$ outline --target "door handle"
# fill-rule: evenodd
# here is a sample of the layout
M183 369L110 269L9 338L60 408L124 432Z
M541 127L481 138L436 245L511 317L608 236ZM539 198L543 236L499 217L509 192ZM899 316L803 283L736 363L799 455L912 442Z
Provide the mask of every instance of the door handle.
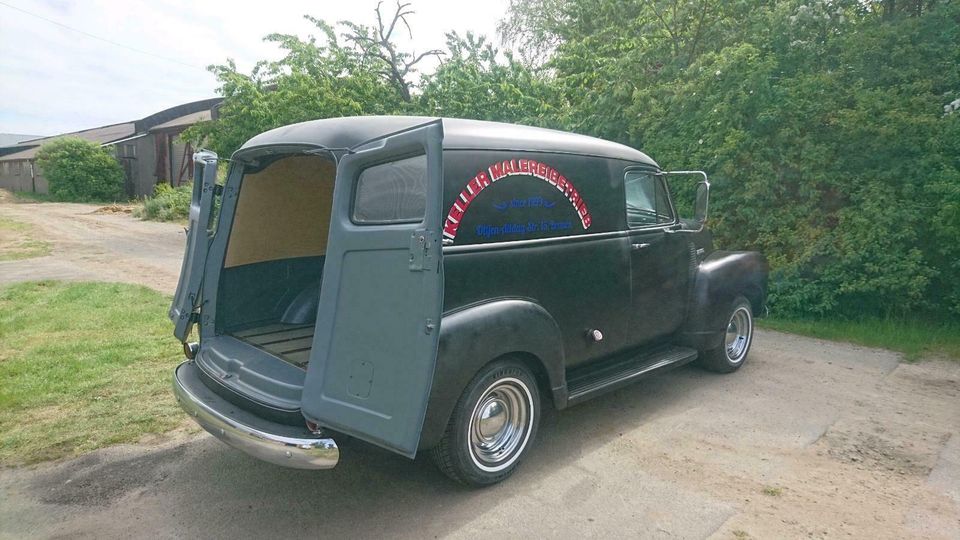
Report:
M632 243L631 246L633 250L639 250L650 246L652 244L648 243Z

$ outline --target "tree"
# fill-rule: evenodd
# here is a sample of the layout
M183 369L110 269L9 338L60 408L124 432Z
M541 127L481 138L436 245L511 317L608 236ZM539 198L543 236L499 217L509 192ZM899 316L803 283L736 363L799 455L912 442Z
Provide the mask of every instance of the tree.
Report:
M219 120L197 124L183 133L182 138L203 144L221 154L229 155L256 134L288 124L321 118L370 114L393 114L402 108L404 102L393 86L383 78L378 67L372 64L355 48L341 43L333 28L324 21L307 16L320 32L319 36L309 35L307 39L285 34L270 34L264 40L277 44L286 54L279 61L258 63L249 74L240 73L233 61L208 67L220 82L219 91L224 97Z
M228 155L253 136L276 127L319 118L407 113L416 110L410 105L412 82L407 78L416 73L415 67L425 56L439 52L431 51L416 55L401 52L391 40L398 24L407 25L406 18L413 13L408 4L399 4L389 24L384 23L380 3L377 8L377 27L373 28L344 21L340 23L347 31L338 35L334 27L323 20L307 15L303 17L315 25L320 35L310 35L305 39L290 34L270 34L263 39L276 44L285 54L279 61L258 63L249 74L240 73L232 60L208 68L220 82L219 91L224 97L219 120L201 123L185 131L182 137Z
M218 120L199 124L184 132L183 137L228 156L255 134L283 125L321 118L361 115L410 114L436 115L544 124L554 117L559 95L548 79L539 75L508 55L505 63L497 59L498 52L483 37L448 35L448 51L433 50L418 54L400 52L392 40L399 25L407 26L407 18L413 14L408 5L398 3L397 10L387 24L378 3L375 26L371 27L344 21L339 24L348 31L338 34L326 21L306 16L319 30L319 36L310 35L305 39L293 35L270 34L265 39L278 45L287 54L276 62L259 62L249 74L240 73L232 61L209 67L220 82L219 92L224 96ZM424 57L435 54L449 59L418 85L409 78L417 73L415 67Z
M445 62L432 74L424 78L422 93L417 99L418 111L426 115L501 121L537 125L551 125L555 120L560 97L551 80L538 74L513 58L512 54L507 53L504 61L498 61L498 51L483 37L468 33L465 37L453 32L447 34L447 53Z
M850 316L900 314L932 310L960 314L960 252L956 210L960 205L960 117L949 104L960 97L960 7L950 3L798 0L717 2L562 0L562 17L523 17L545 0L515 0L511 14L534 25L520 34L551 45L553 52L545 65L554 72L564 98L559 121L569 129L617 140L650 152L666 168L704 167L713 179L713 232L720 248L762 250L772 262L770 305L775 314L799 316ZM674 184L680 199L692 197L692 185Z
M562 41L560 32L569 22L570 18L566 12L567 0L510 0L507 16L501 20L498 30L505 45L515 46L525 64L535 67L540 67L548 61Z
M43 175L48 181L50 194L59 200L79 202L115 201L123 198L124 174L120 165L109 150L91 142L78 138L66 137L52 141L43 145L36 155L36 162Z
M379 2L375 9L376 17L376 28L342 20L340 24L351 30L344 34L344 38L356 45L365 60L374 63L382 76L392 84L405 102L410 102L412 98L411 89L414 83L409 78L417 73L416 66L425 58L431 56L440 56L444 53L438 49L432 49L419 54L400 51L394 41L394 33L401 22L412 39L412 32L406 18L415 13L411 8L411 3L402 3L398 0L396 9L389 23L385 23L381 10L383 2Z

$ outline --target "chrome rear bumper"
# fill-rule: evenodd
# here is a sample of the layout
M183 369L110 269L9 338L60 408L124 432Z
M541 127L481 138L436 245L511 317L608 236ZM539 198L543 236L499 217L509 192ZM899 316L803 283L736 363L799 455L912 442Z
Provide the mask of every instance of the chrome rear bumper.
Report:
M192 361L181 363L176 369L173 378L173 391L182 408L205 430L226 443L259 459L282 466L301 469L332 469L339 461L339 450L333 438L314 435L304 427L300 428L268 421L236 407L205 386L199 377L198 368Z

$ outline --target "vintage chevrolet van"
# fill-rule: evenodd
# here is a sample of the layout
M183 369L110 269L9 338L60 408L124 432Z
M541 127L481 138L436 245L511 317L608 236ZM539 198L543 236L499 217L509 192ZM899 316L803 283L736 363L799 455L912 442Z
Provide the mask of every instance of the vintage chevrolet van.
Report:
M468 120L409 117L356 117L312 121L276 129L254 137L231 157L225 184L217 185L217 156L207 151L195 154L195 180L183 269L170 314L188 360L176 369L173 388L183 408L214 436L264 461L304 469L332 468L340 459L336 437L347 435L411 457L428 450L444 473L462 483L485 486L508 476L532 447L543 408L563 409L646 376L696 360L710 371L733 372L744 363L751 345L754 315L764 307L768 265L759 253L715 251L705 224L709 184L704 173L668 173L636 149L586 136L522 126ZM693 219L678 217L668 183L699 181Z

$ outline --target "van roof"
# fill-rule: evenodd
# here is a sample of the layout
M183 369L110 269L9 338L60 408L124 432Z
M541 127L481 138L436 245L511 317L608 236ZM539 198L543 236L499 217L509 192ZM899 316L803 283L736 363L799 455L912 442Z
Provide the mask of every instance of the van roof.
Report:
M627 146L588 136L560 131L514 124L464 119L442 118L444 133L443 148L448 149L476 149L557 152L579 154L627 160L656 166L655 162L644 153ZM256 136L245 143L238 152L256 147L293 144L304 144L335 148L350 148L360 143L439 119L431 117L401 116L358 116L316 120L294 124L274 129Z

